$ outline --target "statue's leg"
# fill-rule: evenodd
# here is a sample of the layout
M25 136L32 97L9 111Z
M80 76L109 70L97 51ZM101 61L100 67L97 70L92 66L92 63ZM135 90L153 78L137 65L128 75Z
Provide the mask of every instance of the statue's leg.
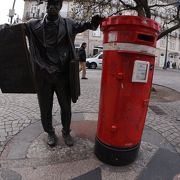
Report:
M63 128L63 131L67 134L71 133L70 132L71 116L71 98L70 94L69 83L67 79L68 78L66 78L62 76L58 79L57 85L56 83L55 91L57 95L58 100L61 108L61 120Z
M69 78L66 78L65 75L61 75L61 77L59 78L55 87L55 91L57 95L58 99L61 109L61 120L63 128L62 131L62 136L64 139L65 144L68 146L72 146L74 145L74 141L70 133L71 115L71 98L70 93Z
M52 125L52 113L53 101L53 97L54 91L53 86L50 81L46 81L48 80L44 77L44 74L40 74L40 75L37 80L37 89L38 99L40 110L41 116L41 120L44 131L50 134L54 133L54 129Z

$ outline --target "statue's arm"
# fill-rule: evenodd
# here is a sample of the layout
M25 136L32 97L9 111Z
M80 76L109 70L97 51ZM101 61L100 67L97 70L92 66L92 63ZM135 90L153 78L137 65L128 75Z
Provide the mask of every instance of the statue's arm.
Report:
M72 21L73 31L76 35L77 34L85 31L89 29L90 30L95 30L97 29L99 25L102 21L104 18L98 15L96 15L92 17L91 21L82 23L80 23Z
M81 23L75 22L73 22L72 27L73 29L72 30L74 34L82 33L83 32L89 29L91 30L95 30L92 26L90 22Z
M29 31L27 23L17 23L19 24L14 24L12 25L8 24L4 24L0 25L0 32L7 33L5 32L9 33L10 31L8 30L12 30L13 32L13 27L17 26L21 26L23 31L27 37L29 35Z
M10 25L8 24L1 24L0 27L0 31L3 31L1 30L8 28L6 27L10 27Z

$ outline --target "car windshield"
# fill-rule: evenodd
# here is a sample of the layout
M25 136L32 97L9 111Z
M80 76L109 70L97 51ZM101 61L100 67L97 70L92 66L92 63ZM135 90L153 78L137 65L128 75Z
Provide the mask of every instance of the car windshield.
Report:
M93 58L95 58L99 56L101 54L99 53L93 56Z

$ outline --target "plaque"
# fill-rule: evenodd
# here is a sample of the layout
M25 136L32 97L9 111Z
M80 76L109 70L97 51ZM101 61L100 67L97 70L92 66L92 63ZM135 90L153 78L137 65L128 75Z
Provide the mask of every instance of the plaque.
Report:
M136 60L134 64L133 74L132 81L132 82L136 82L147 83L148 80L149 68L150 63L148 61L144 61Z

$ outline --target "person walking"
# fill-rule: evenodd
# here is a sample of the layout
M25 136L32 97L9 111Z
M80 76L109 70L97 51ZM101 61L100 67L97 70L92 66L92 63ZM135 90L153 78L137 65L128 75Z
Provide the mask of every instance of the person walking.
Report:
M56 93L61 110L62 135L67 146L73 146L74 142L72 137L70 133L71 115L71 100L75 103L78 98L80 94L80 85L78 79L76 82L75 78L79 77L79 66L74 66L78 68L74 71L77 72L78 76L70 76L70 71L71 59L75 59L74 55L75 49L74 44L75 36L79 33L81 33L88 29L95 30L97 29L103 18L98 15L93 16L90 22L78 23L71 19L67 18L62 18L59 13L62 7L63 0L48 0L47 5L47 13L43 19L32 19L26 23L18 24L23 27L24 31L29 41L29 45L30 55L33 66L35 80L41 116L41 120L44 131L48 134L47 144L51 147L57 145L57 137L55 133L55 130L52 124L52 115L53 99L54 93ZM71 93L72 90L71 85L77 86L78 91ZM0 30L12 27L6 25L5 26L1 26Z
M86 50L87 44L84 42L83 42L78 52L79 61L80 65L80 73L82 70L82 78L80 79L88 79L86 76L86 53L85 48Z

